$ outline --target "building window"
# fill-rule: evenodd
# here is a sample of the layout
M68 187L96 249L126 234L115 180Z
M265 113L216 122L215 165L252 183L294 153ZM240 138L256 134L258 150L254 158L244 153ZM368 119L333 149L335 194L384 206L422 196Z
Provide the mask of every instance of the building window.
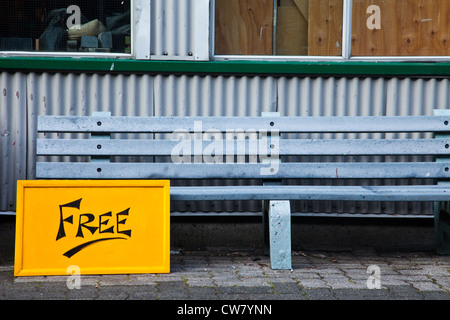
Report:
M3 0L0 3L0 11L2 15L0 22L0 51L50 52L115 53L131 53L131 10L130 0L102 0L96 1L84 0Z
M214 56L229 58L235 56L261 59L292 56L288 59L315 57L321 59L373 59L377 57L387 59L405 60L417 57L432 59L439 57L446 59L450 54L450 0L405 0L399 1L389 0L213 0L214 4Z
M215 0L215 55L267 55L290 56L342 56L343 8L343 0L250 0Z

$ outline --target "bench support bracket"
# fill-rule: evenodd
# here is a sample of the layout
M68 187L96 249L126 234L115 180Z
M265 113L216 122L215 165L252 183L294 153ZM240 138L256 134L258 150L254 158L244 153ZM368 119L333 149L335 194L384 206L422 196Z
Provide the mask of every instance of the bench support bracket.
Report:
M272 269L287 270L292 270L291 255L291 220L290 201L269 201L269 224L270 246L270 257Z
M434 219L435 223L436 245L436 249L438 254L446 255L450 254L450 202L436 202L434 205Z
M446 255L450 254L450 202L434 202L434 224L436 244L436 250L438 254ZM450 110L444 109L434 109L434 116L446 116L450 117ZM435 134L435 138L444 138L448 139L450 136L447 132L439 134ZM444 180L436 182L440 185L450 186L450 181ZM448 161L450 158L442 157L437 157L436 162Z

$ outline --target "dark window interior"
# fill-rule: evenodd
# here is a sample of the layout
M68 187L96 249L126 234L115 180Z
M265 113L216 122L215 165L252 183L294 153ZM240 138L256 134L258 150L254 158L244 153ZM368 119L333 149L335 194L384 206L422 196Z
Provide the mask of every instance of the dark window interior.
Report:
M72 0L68 1L62 0L0 0L0 10L2 17L0 21L0 51L32 51L55 52L99 52L130 53L130 44L131 28L130 21L130 0ZM73 32L68 29L68 20L73 21L72 17L74 12L67 13L67 9L73 5L79 8L80 23L79 28Z

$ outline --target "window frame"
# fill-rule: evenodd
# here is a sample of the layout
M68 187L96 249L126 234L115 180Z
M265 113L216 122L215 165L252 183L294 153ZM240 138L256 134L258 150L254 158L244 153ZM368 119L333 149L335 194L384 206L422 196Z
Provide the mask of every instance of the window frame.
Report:
M210 59L217 61L237 60L262 61L302 61L307 62L311 61L316 62L337 61L348 62L352 61L357 62L372 62L376 61L389 62L399 62L403 61L408 62L446 62L450 60L450 56L352 56L351 48L352 26L352 18L353 0L343 0L343 18L342 47L341 56L291 56L269 55L222 55L214 53L215 47L215 0L211 0L210 7Z

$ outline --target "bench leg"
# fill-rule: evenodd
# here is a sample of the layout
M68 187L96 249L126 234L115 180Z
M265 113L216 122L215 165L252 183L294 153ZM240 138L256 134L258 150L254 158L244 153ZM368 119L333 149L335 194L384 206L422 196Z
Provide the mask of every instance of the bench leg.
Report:
M269 226L270 248L270 257L272 269L284 270L288 270L292 269L291 256L291 220L290 201L269 201Z
M450 202L436 202L434 205L434 213L435 229L436 237L437 253L440 254L446 255L450 254Z
M263 245L264 255L269 256L270 254L270 246L269 225L269 209L270 201L266 200L262 200L262 217L263 235L264 239L263 240Z
M437 254L450 254L450 202L434 202L434 214L435 230L436 238ZM432 113L436 116L441 116L450 117L450 110L446 109L434 109ZM450 138L450 135L446 132L442 133L436 133L435 136L436 139L446 139ZM441 162L450 160L447 155L443 157L437 157L435 162ZM442 181L438 181L437 184L440 185L450 186L450 182L446 180Z

